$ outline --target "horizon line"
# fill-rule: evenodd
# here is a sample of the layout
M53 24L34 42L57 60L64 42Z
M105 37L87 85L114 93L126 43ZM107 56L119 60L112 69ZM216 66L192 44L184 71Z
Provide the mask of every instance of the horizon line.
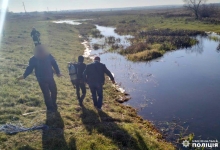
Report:
M184 6L184 4L171 4L169 5L151 5L145 6L147 5L143 6L139 6L123 7L111 7L113 8L109 7L99 8L95 8L79 9L69 9L55 10L51 10L49 11L45 10L43 11L44 10L38 11L27 11L27 13L40 12L52 12L67 11L78 11L93 10L99 10L104 9L102 10L111 9L119 9L134 8L149 7L159 7L174 6ZM14 11L10 11L8 12L19 13L26 13L23 11L18 11L12 12ZM218 3L206 3L209 4L220 4L220 2L216 2ZM7 9L11 10L8 8L7 8ZM1 8L0 11L1 13Z

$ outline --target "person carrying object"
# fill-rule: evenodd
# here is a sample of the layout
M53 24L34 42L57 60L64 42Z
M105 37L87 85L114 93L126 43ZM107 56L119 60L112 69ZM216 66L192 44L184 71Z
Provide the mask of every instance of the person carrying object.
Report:
M86 67L86 64L84 62L84 58L83 56L79 56L78 59L78 63L68 63L68 67L69 73L71 80L71 81L73 85L76 89L76 92L77 98L79 102L80 106L84 105L83 104L83 101L86 95L86 87L85 83L83 79L83 73ZM82 95L80 95L80 94L80 89L82 93Z

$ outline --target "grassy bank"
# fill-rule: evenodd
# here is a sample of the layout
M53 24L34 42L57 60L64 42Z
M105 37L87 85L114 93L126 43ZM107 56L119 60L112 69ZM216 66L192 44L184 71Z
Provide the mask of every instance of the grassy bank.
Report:
M151 29L166 29L168 28L172 30L191 30L208 31L220 33L219 25L220 23L212 22L209 18L200 20L195 20L193 16L191 15L183 15L186 13L181 9L167 9L169 10L162 9L149 10L145 9L147 10L128 11L114 12L102 12L98 14L99 13L90 13L91 17L95 19L91 21L90 22L105 26L112 26L117 27L116 32L120 34L130 34L134 35L135 34L139 31Z
M76 99L75 92L68 78L67 66L67 62L76 58L83 53L84 48L78 36L78 31L74 26L62 24L55 24L41 20L28 20L24 17L7 21L5 25L5 35L2 40L1 44L0 57L0 124L11 123L21 123L23 126L30 127L37 124L46 124L52 127L48 130L43 132L38 131L21 133L10 136L0 132L0 149L4 149L9 150L13 149L24 150L45 149L58 150L74 149L83 150L103 150L132 149L136 150L140 149L144 150L149 149L166 149L170 150L174 149L173 145L164 141L156 129L148 122L137 116L137 112L131 107L125 106L116 102L119 93L108 83L104 86L104 96L105 98L103 112L97 112L92 105L91 94L87 88L87 96L84 103L86 107L80 108ZM41 112L25 116L21 114L37 111L45 110L43 99L39 86L35 78L34 74L30 75L26 80L20 82L16 82L15 78L22 75L29 59L33 54L34 47L30 35L30 31L33 25L41 32L41 40L48 48L57 60L62 72L66 77L60 78L55 77L58 89L58 101L59 113L53 114L48 114ZM91 60L86 60L87 64Z

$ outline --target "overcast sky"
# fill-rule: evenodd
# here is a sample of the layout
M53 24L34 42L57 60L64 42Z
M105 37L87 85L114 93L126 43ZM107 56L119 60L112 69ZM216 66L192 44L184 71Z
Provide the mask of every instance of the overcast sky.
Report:
M3 1L9 1L8 5L9 11L18 12L22 12L24 11L22 3L23 1L25 4L27 12L28 11L46 11L48 6L49 11L50 10L60 10L81 9L102 8L107 8L128 7L142 6L163 5L183 4L183 0L0 0L0 6L2 9L2 5ZM212 3L220 3L220 0L210 0L207 2Z

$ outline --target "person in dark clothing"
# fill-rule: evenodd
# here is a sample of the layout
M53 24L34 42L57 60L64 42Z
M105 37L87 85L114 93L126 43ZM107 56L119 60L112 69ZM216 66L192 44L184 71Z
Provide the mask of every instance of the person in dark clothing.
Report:
M57 111L57 106L56 102L57 98L57 89L56 84L54 80L53 73L54 73L53 69L54 69L58 77L61 77L62 75L60 72L59 68L56 61L52 55L46 52L45 48L41 45L38 45L35 49L35 54L34 56L30 58L28 67L26 69L23 75L17 79L20 80L24 79L34 71L32 70L35 70L35 74L40 87L44 96L44 100L48 111Z
M83 74L84 78L84 79L88 84L90 88L90 92L91 91L94 104L94 105L97 109L101 110L102 106L103 98L103 86L105 82L105 74L109 76L113 84L115 83L114 78L110 71L108 70L104 64L100 63L100 57L95 57L94 62L88 65L87 66ZM97 97L98 94L98 99Z
M35 46L36 46L41 44L40 39L40 32L38 31L34 28L33 27L31 34L31 36L34 42Z
M85 83L83 79L83 73L86 67L86 64L82 62L84 62L84 58L83 56L79 56L78 59L78 63L76 65L77 75L77 79L75 80L71 80L71 81L74 87L75 85L76 89L76 92L77 98L79 102L80 105L82 106L83 101L86 95L86 88ZM80 95L80 90L81 88L82 93L81 97Z

